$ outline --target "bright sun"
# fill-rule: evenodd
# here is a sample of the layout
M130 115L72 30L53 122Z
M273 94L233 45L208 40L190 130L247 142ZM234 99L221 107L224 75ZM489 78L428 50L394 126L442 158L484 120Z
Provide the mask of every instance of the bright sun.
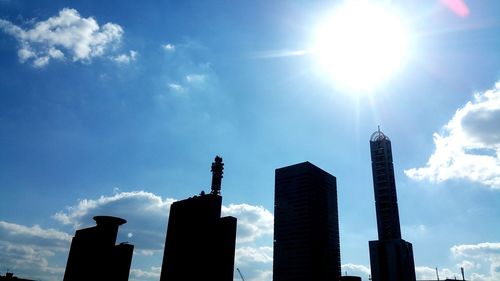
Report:
M378 85L383 82L398 70L407 58L409 35L404 25L404 21L398 17L396 12L387 5L371 3L367 1L348 1L336 10L326 20L320 23L316 33L315 44L313 51L318 58L322 68L334 82L344 87L362 90L372 90Z

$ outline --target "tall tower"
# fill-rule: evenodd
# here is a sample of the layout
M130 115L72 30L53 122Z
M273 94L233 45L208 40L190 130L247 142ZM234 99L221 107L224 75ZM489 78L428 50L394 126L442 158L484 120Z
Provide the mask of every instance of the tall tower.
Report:
M220 194L223 167L222 158L217 156L212 164L212 181L211 192L207 195L202 190L201 195L175 202L171 205L164 252L160 281L212 280L233 281L236 232L236 217L221 217L222 198Z
M370 146L376 211L378 234L378 240L369 242L372 279L374 281L415 281L415 270L413 257L412 244L402 239L401 234L396 189L391 144L391 140L385 135L379 129L371 135Z
M336 181L335 177L312 164L308 162L304 162L275 170L275 207L273 277L273 281L302 281L306 280L323 281L338 281L341 275L339 230Z
M379 130L372 134L370 142L370 146L375 200L378 231L379 240L396 239L401 239L400 225L397 198L394 172L391 145L389 138L385 135Z

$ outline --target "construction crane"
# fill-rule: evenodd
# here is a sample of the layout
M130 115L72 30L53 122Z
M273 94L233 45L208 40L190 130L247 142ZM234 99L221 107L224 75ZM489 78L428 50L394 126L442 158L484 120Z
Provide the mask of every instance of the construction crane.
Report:
M242 280L242 281L246 281L245 280L239 268L237 268L237 270Z

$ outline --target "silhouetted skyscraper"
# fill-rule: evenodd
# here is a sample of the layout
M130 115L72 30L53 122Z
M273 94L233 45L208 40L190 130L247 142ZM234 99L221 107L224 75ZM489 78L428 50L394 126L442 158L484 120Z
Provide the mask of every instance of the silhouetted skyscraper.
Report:
M134 246L129 244L123 243L115 245L117 235L119 226L127 222L120 218L108 216L95 216L96 226L84 229L77 230L72 241L64 277L64 281L112 280L121 281L127 281L128 279Z
M220 194L223 167L222 158L217 156L212 165L212 186L210 194L204 194L180 201L175 202L171 205L165 247L160 281L185 281L206 280L233 281L236 232L236 217L221 217L222 198Z
M391 145L390 139L385 135L379 130L372 134L370 142L370 146L376 210L378 233L378 240L369 242L371 270L373 281L415 281L415 271L412 247L412 244L402 239L401 234L399 216L394 172Z
M338 281L341 275L339 230L336 181L335 177L312 164L308 162L277 169L275 173L275 205L273 277L273 281L290 281L294 280L301 281L311 280L318 281Z

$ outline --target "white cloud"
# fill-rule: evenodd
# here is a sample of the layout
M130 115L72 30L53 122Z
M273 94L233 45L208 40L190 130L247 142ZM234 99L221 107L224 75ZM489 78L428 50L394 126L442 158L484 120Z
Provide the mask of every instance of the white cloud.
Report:
M163 45L162 44L162 48L167 52L174 52L175 50L175 45L168 43Z
M67 55L74 61L90 62L92 58L102 56L110 49L116 46L120 41L124 32L120 25L112 23L107 23L101 26L97 22L94 18L90 17L87 18L81 17L77 10L68 8L61 9L58 15L51 17L44 21L37 22L30 28L24 29L6 20L0 19L0 29L16 38L19 42L20 46L18 52L20 62L31 61L34 67L42 67L48 64L51 59L64 59Z
M415 268L417 280L436 280L437 276L436 275L436 269L434 268L423 266L416 266ZM451 279L455 277L458 278L461 276L461 273L458 271L455 272L447 268L441 268L443 269L438 269L438 271L440 279L444 279L448 278Z
M164 247L164 243L170 206L176 199L166 198L144 191L123 192L115 187L114 194L93 199L80 199L72 206L67 207L53 216L56 222L60 223L61 228L73 228L70 234L53 228L44 228L38 225L26 226L0 221L0 264L8 265L23 277L36 277L43 276L44 280L61 280L71 240L75 230L96 225L91 217L98 215L109 215L125 218L128 222L121 226L117 242L127 241L135 246L132 268L130 275L132 280L155 280L159 279L161 259ZM242 266L248 280L263 281L270 281L272 276L272 246L267 246L260 238L272 239L273 225L273 216L265 207L245 204L232 204L222 207L222 216L235 216L238 220L238 240L235 256L236 267Z
M181 85L176 83L169 83L168 85L169 89L170 89L176 92L182 92L184 89L185 88Z
M44 229L37 225L30 227L3 221L0 221L0 237L4 238L11 237L16 237L16 239L34 239L41 240L39 239L47 240L51 240L57 242L67 242L71 241L71 237L69 234L53 229Z
M434 133L435 150L424 167L405 170L405 174L411 178L418 180L426 179L435 182L439 182L451 179L465 179L485 185L493 189L500 189L500 82L497 82L493 89L480 93L476 93L473 101L469 101L464 107L458 109L455 114L444 128L442 134Z
M455 265L459 268L464 268L464 270L472 270L478 268L480 268L480 265L477 264L468 260L464 260L459 263Z
M240 243L252 242L265 235L272 235L274 226L274 218L270 211L261 206L256 206L245 204L231 204L228 206L222 206L222 214L225 216L233 216L238 219L237 224L238 224L237 231L237 241Z
M456 256L474 257L483 256L500 256L500 243L484 242L485 243L473 244L456 245L451 248L451 252Z
M118 63L124 64L128 64L136 60L138 53L135 51L131 50L130 49L129 54L121 54L117 56L113 57L113 60Z
M134 191L117 193L111 196L102 196L97 199L82 199L74 206L67 207L65 211L58 212L53 216L56 220L64 224L72 225L75 229L84 226L88 226L93 225L92 217L99 215L107 215L120 217L126 219L127 223L120 227L120 240L126 240L135 246L136 250L155 250L159 251L163 250L163 245L168 215L170 206L175 200L170 198L162 199L161 197L149 192L141 191Z
M161 267L150 267L150 269L148 270L136 269L138 268L133 268L130 270L130 274L132 277L141 278L145 278L150 279L154 278L155 279L159 279L160 277L161 271Z
M235 264L261 263L272 263L273 259L273 248L267 246L255 248L246 246L247 247L240 247L236 249L235 254Z
M205 81L205 75L201 74L187 74L185 78L188 83L200 83L204 81Z
M500 243L496 242L483 242L485 243L456 245L450 249L453 255L458 258L463 257L468 259L459 264L461 266L468 270L473 270L475 271L483 267L489 269L488 275L483 272L472 272L469 278L473 281L491 281L500 280Z
M347 272L347 275L354 276L359 276L363 278L363 279L369 275L371 274L370 268L366 266L356 264L349 263L345 264L342 264L341 266L341 270L343 273Z
M63 266L51 266L50 260L57 256L65 256L69 248L71 237L69 234L53 229L45 229L37 225L30 227L8 222L0 221L0 264L5 267L15 272L23 272L23 277L28 277L30 276L47 280L60 280L61 275L64 271Z

